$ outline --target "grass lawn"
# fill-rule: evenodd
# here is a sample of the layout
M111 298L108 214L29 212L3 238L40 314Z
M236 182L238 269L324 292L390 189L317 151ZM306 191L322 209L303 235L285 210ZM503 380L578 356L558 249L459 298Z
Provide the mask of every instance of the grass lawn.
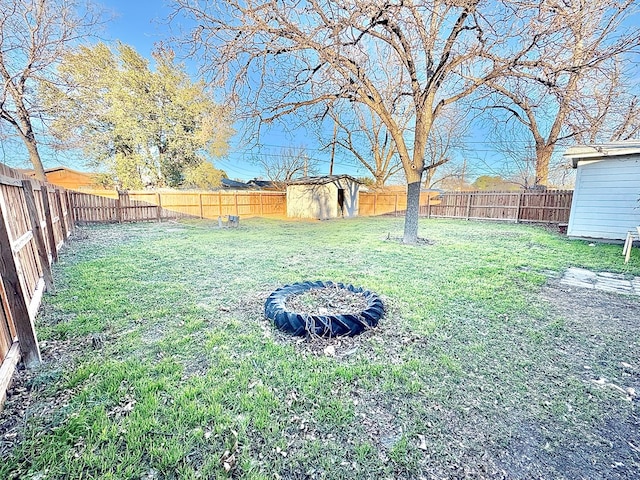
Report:
M246 478L250 479L485 478L631 478L640 474L640 401L630 388L640 393L640 298L566 287L557 280L568 266L640 276L640 255L636 248L630 264L624 266L620 246L571 241L537 227L458 221L421 220L420 235L434 243L412 247L388 239L401 237L402 218L365 218L322 222L293 222L244 218L239 229L220 229L208 222L86 226L65 249L55 269L57 294L46 296L37 326L45 364L32 372L20 371L0 419L0 479L171 479ZM384 299L387 311L378 328L355 338L292 338L274 329L263 317L263 303L271 291L287 283L316 279L346 282L372 289Z

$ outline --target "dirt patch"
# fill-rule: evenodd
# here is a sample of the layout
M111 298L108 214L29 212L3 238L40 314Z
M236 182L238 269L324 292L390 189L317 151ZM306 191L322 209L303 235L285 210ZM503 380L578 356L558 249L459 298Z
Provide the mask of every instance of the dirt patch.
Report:
M510 478L621 479L636 478L640 467L640 360L638 356L640 349L640 303L636 297L583 288L570 287L557 280L551 280L541 291L538 298L547 304L554 319L561 319L568 336L558 341L557 352L565 365L567 377L583 381L585 406L593 396L607 396L611 409L590 420L575 420L571 427L573 432L579 432L580 436L572 435L570 439L563 431L563 426L543 421L533 422L529 419L517 423L509 447L498 454L499 462ZM574 411L569 402L566 407L568 418ZM635 339L635 348L629 349L629 339Z
M25 424L30 416L45 419L45 428L52 428L58 420L54 413L62 410L69 404L71 397L77 393L73 390L67 389L57 391L55 395L45 395L41 393L51 388L51 384L62 381L64 373L76 358L87 352L95 349L91 337L83 337L75 341L65 340L51 340L39 342L43 363L40 367L27 370L20 362L14 374L12 385L7 391L7 398L0 416L0 457L4 458L14 448L21 442L25 433Z
M610 332L617 331L628 334L640 334L640 321L638 321L638 309L640 305L637 298L629 295L623 295L602 291L565 285L556 280L552 280L540 291L540 299L552 306L555 313L571 322L572 326L580 330L592 331L594 328L605 329Z

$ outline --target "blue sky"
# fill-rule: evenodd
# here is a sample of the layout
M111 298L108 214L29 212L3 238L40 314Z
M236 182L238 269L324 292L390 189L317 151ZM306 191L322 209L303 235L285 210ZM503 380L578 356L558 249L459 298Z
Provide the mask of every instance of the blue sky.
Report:
M180 19L175 20L170 28L166 20L171 11L166 2L150 0L110 0L100 2L111 18L104 26L98 37L106 43L122 42L133 47L142 55L150 59L155 43L168 40ZM285 147L304 147L308 156L318 161L320 174L327 174L329 170L329 151L320 151L315 137L305 132L297 132L293 135L286 134L276 128L261 137L262 145L260 149L249 149L241 144L239 133L232 139L229 154L224 158L214 160L215 165L226 171L230 178L246 180L263 176L262 169L251 162L251 158L257 156L268 157L279 153ZM80 152L56 152L41 143L40 151L45 168L49 168L61 165L78 170L88 170ZM0 143L0 161L14 167L25 168L31 167L23 145L19 140L13 139ZM364 176L367 172L351 158L346 158L337 151L335 173L346 173L356 176ZM184 63L193 78L197 76L197 66L195 62L188 61ZM235 129L240 133L245 127L241 124L235 124Z
M167 18L172 9L165 0L102 0L102 5L113 17L105 25L101 37L106 43L120 41L132 46L142 55L149 58L155 44L169 39L180 19L176 19L170 28L167 22ZM300 131L291 136L276 128L261 136L262 145L260 149L249 149L241 144L239 134L232 139L230 151L227 157L215 161L216 166L225 170L230 177L245 180L261 176L261 170L251 162L251 157L276 155L285 147L304 147L308 155L318 162L320 175L329 173L330 150L321 151L314 135L308 132ZM497 174L486 164L493 164L497 157L485 132L476 130L467 142L468 172L470 179L483 174ZM46 167L62 165L81 170L87 169L82 158L66 154L56 154L45 149L42 155ZM336 165L333 173L346 173L356 176L368 175L366 170L352 157L337 149L336 154ZM29 166L13 161L26 155L12 153L20 151L21 145L17 144L12 148L3 146L0 160L15 166ZM190 73L195 78L197 70L195 62L190 61L186 63ZM241 124L235 124L236 131L242 132L245 127Z
M155 43L168 39L180 18L176 20L170 29L166 22L167 16L172 12L167 2L148 0L111 0L102 2L103 6L114 14L114 19L105 26L105 40L114 42L118 40L132 46L142 55L149 58ZM263 147L259 150L249 150L241 145L239 135L232 140L230 152L226 158L216 160L214 164L227 172L231 178L250 179L261 175L261 170L250 162L250 158L258 155L265 156L274 155L280 152L283 147L304 147L308 155L318 161L321 175L329 172L329 152L320 151L315 137L303 131L293 137L275 129L262 137ZM354 167L354 161L336 153L338 164L334 169L334 173L346 173L359 176L366 175L362 167ZM196 76L197 64L186 63L191 75ZM243 128L243 124L238 124L234 127L240 132Z
M104 0L100 3L112 17L106 22L100 35L101 40L111 44L120 41L133 47L144 57L150 58L155 44L169 39L181 20L177 17L170 27L167 23L167 18L172 10L167 1L157 0ZM247 180L264 174L260 168L250 161L252 157L261 156L265 158L279 154L283 148L296 147L305 149L308 156L317 162L319 175L329 173L330 149L321 150L315 135L305 130L287 134L277 127L261 135L262 147L249 149L240 143L240 134L245 128L241 123L234 126L239 133L232 139L230 151L226 157L215 160L216 167L224 169L231 178ZM88 170L80 153L55 152L41 144L41 154L45 168L61 165L80 170ZM0 161L16 167L30 168L24 148L19 140L3 143L0 153ZM351 156L337 148L334 173L340 174L345 173L356 176L365 176L369 173ZM485 144L477 146L476 156L491 156ZM190 74L195 78L198 64L188 60L186 64ZM404 181L400 174L397 181Z
M169 8L165 6L165 2L132 0L113 0L101 2L103 6L115 16L105 27L105 40L112 41L118 40L135 47L138 52L148 58L156 42L166 39L170 33L164 20L170 12Z

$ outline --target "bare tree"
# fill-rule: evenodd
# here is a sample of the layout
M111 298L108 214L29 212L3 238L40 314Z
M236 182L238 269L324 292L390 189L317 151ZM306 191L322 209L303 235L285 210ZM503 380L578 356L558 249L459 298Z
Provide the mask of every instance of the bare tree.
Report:
M436 174L432 178L430 185L430 188L438 188L447 191L464 191L472 189L467 177L468 177L467 159L463 159L461 162L453 161L448 162L438 169Z
M640 44L640 32L630 19L638 13L637 2L633 0L578 0L574 1L540 1L537 13L529 18L529 27L523 40L532 47L525 58L516 63L506 64L508 68L502 76L491 79L484 84L494 93L488 96L488 108L496 110L495 119L516 128L523 127L532 137L535 153L535 185L547 185L550 163L556 146L572 138L597 138L605 119L612 120L612 111L627 111L631 117L637 114L636 100L630 108L620 90L620 65L625 55L637 52ZM637 133L637 122L622 115L621 137ZM504 58L493 57L496 62L504 62Z
M395 143L385 126L370 109L362 105L352 105L349 112L336 112L333 108L327 113L334 123L334 135L327 147L332 148L338 147L352 155L367 169L374 179L373 188L382 188L387 180L402 169L402 165L397 154Z
M20 138L27 150L37 178L44 181L46 179L38 147L38 131L43 125L45 113L38 97L38 83L54 81L54 67L62 57L66 49L91 33L99 22L99 16L89 4L73 0L0 0L0 77L3 81L0 85L0 119L10 126L12 131Z
M449 108L444 110L439 117L435 120L428 137L425 160L425 175L424 184L427 188L431 187L435 177L437 169L451 161L454 156L464 156L465 150L464 141L468 126L465 116L462 112L454 108Z
M417 242L420 187L424 174L427 142L434 121L446 107L472 94L480 85L523 58L532 47L524 42L511 42L514 35L523 38L528 22L513 22L512 1L481 2L477 0L427 0L381 2L372 0L308 0L299 2L260 0L229 0L207 3L196 0L174 0L177 6L174 16L183 13L191 17L197 25L186 40L193 52L201 55L206 69L222 82L227 80L234 96L253 108L252 113L263 121L270 122L309 106L358 103L370 108L394 140L408 182L408 201L403 241L411 244ZM506 50L509 62L493 60ZM404 128L400 119L412 119ZM525 8L535 11L535 4Z
M575 106L570 113L568 120L570 130L575 133L575 140L581 143L591 144L604 142L629 140L637 137L640 132L640 100L629 80L630 75L624 71L624 66L616 61L608 72L606 78L596 80L585 86L580 97L575 100Z
M261 167L268 179L276 183L285 184L292 179L305 176L313 175L318 172L318 161L309 157L303 148L283 148L279 154L264 154L255 156L253 163Z

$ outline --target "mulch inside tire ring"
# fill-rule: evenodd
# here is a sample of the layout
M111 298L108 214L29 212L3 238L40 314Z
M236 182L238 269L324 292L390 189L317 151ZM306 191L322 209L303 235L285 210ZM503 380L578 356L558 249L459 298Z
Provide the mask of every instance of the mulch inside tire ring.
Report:
M292 295L285 300L285 309L290 312L309 315L359 314L368 307L365 297L360 293L351 292L343 288L333 287L325 287L311 289L300 294Z

